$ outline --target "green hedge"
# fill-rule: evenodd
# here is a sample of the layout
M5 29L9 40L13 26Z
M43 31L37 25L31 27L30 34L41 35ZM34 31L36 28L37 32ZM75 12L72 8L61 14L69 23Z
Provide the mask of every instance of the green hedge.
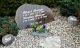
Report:
M80 8L80 0L61 0L59 1L60 5L61 9L60 7L61 13L63 16L68 16L72 15L76 16L77 9Z
M32 4L38 4L45 5L51 7L53 7L57 5L57 1L59 0L0 0L0 16L14 16L16 12L17 8L23 4L27 3Z
M26 3L32 4L36 4L45 5L49 7L55 7L59 5L61 7L60 11L61 9L61 14L63 15L67 15L67 16L71 15L75 15L75 13L78 7L79 9L80 7L80 0L0 0L0 16L15 16L16 11L18 8L20 6Z

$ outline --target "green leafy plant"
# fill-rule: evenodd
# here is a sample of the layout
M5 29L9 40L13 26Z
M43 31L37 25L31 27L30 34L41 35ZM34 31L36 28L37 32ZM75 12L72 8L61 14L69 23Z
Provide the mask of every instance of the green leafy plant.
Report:
M31 26L32 28L33 33L36 27L36 32L40 33L44 32L43 31L42 25L39 25L35 26L34 22ZM49 32L49 29L45 29L46 32Z
M44 31L42 31L42 26L40 25L39 25L36 30L40 33Z
M32 28L33 33L34 32L36 28L36 31L40 32L38 33L42 32L42 28L41 25L38 25L38 26L33 23L31 26Z

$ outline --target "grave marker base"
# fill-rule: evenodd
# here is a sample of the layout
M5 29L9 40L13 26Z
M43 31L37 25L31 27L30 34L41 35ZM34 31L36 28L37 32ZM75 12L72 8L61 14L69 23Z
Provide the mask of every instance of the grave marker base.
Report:
M40 32L32 32L32 35L35 36L46 37L48 36L48 33L46 32L38 33Z

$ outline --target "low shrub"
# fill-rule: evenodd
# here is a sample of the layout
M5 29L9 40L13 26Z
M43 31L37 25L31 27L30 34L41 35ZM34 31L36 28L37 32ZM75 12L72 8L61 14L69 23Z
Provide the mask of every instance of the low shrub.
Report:
M0 17L0 38L3 36L7 34L11 34L15 36L18 34L18 30L17 26L15 22L9 22L9 18L6 16L4 17Z
M10 23L9 30L9 34L13 34L15 37L18 33L18 28L16 24L17 23Z

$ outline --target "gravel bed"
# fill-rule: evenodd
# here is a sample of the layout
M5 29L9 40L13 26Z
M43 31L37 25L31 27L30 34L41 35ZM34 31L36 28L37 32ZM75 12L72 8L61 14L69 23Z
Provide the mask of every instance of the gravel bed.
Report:
M50 31L48 32L48 36L60 36L61 38L61 48L80 48L80 25L76 26L72 28L67 21L67 17L59 16L58 15L54 17L55 19L56 20L46 24L48 26L46 27L50 29ZM0 48L40 48L39 44L40 40L40 39L44 39L46 37L40 37L34 36L36 37L32 36L32 30L30 27L29 29L19 30L19 32L17 36L16 38L15 36L15 40L11 45L7 46L4 46L0 45Z

